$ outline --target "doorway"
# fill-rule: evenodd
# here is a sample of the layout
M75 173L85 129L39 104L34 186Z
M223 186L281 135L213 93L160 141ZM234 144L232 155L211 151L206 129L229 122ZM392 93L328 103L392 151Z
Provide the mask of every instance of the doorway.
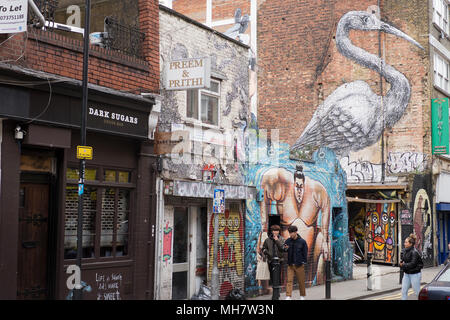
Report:
M53 297L53 284L55 276L52 277L50 270L54 270L55 253L53 249L55 241L54 237L49 235L53 233L53 220L54 218L52 200L53 188L55 184L51 174L47 174L31 173L33 174L22 173L19 194L19 228L17 288L17 298L26 300L33 299L48 299Z
M174 207L173 259L172 288L172 300L190 299L195 294L197 294L203 281L206 281L207 259L207 207Z
M448 246L450 242L450 211L437 211L438 215L438 263L443 264L447 258L450 253Z

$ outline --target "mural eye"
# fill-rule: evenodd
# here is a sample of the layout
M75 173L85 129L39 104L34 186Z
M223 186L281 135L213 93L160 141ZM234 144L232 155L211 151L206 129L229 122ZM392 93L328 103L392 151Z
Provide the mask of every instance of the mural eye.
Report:
M372 220L375 225L378 221L378 218L375 216L374 217L373 215Z
M383 223L387 223L388 219L388 216L387 215L383 215L382 218Z
M364 24L367 24L369 21L369 17L365 16L367 17L363 17L362 19Z

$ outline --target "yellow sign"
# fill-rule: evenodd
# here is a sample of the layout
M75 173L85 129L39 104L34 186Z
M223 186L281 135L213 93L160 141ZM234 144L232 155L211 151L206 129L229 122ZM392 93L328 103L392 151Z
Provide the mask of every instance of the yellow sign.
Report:
M88 146L77 146L77 158L80 159L85 159L92 160L93 158L93 148Z

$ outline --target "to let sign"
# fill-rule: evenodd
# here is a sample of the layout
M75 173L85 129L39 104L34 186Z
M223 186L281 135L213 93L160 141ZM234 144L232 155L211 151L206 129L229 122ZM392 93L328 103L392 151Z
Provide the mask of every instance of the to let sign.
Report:
M449 103L448 98L441 98L439 99L432 99L432 154L449 154Z
M18 33L23 32L27 30L27 22L28 0L0 0L0 33Z
M167 63L164 68L164 86L166 90L180 90L204 88L210 88L210 81L211 65L209 56L204 58L198 58L174 60Z

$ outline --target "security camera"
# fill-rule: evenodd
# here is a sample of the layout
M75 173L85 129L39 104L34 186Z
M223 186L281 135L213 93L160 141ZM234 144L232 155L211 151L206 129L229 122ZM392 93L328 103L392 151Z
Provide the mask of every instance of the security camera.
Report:
M15 129L15 139L20 140L22 140L24 137L24 132L22 131L20 126L18 124Z

